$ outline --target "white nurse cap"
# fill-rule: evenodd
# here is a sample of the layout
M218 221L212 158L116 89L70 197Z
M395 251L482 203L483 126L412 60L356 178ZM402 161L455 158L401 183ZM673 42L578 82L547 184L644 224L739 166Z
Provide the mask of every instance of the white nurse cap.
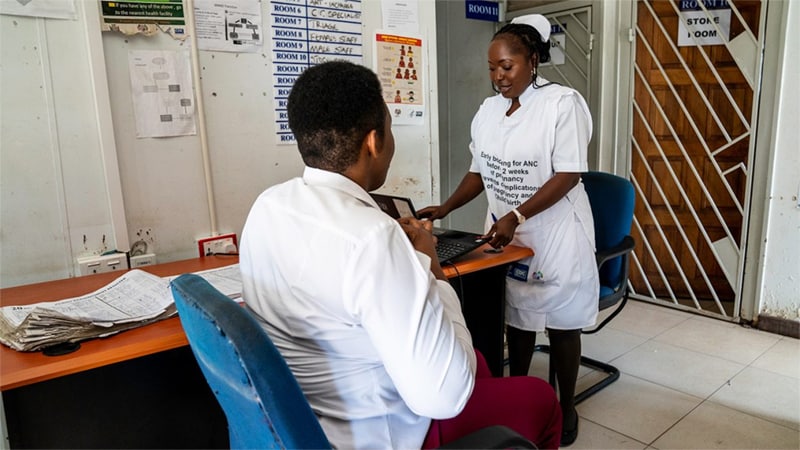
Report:
M527 15L516 17L511 20L511 23L516 24L523 24L531 26L537 30L542 38L542 42L548 42L549 36L550 36L551 26L549 20L540 14L531 14Z

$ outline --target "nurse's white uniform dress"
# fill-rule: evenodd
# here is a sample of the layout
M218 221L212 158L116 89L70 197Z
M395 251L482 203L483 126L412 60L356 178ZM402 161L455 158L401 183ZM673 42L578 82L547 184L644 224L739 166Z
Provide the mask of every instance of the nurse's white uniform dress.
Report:
M584 100L574 89L555 84L534 89L530 86L519 98L521 106L510 117L505 115L512 101L499 95L485 99L474 118L471 127L472 172L481 173L488 200L487 229L494 217L500 218L530 198L557 172L584 172L588 170L587 150L592 131L591 115ZM542 331L546 328L567 330L583 328L595 324L598 311L599 280L594 255L595 246L592 213L583 184L579 183L567 195L552 206L519 225L511 244L532 248L536 255L514 264L509 271L506 287L506 323L516 328L531 331ZM538 85L548 83L539 76Z

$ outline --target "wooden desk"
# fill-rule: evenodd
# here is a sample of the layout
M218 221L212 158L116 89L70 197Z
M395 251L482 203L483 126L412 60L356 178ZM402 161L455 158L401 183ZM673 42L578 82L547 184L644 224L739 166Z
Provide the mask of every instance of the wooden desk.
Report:
M0 390L6 390L106 365L184 346L188 344L178 318L174 317L160 322L124 332L105 339L95 339L82 342L79 351L59 357L44 356L41 352L18 352L0 344ZM70 298L90 293L109 283L119 276L120 272L107 273L14 287L0 290L0 306L19 305ZM460 287L455 279L457 275L464 276L496 267L501 267L531 255L532 251L526 248L510 246L505 248L503 253L493 254L483 252L487 245L460 260L454 265L445 265L444 272L452 280L456 290ZM216 256L155 265L143 269L158 276L170 276L182 273L202 271L237 263L238 257Z
M451 279L459 275L466 275L494 267L501 266L506 266L511 263L532 256L533 252L531 249L517 246L510 246L504 247L502 252L498 253L488 253L483 250L492 249L488 244L484 245L467 255L457 260L454 266L447 264L442 267L446 276Z
M185 335L176 316L156 323L120 333L108 338L83 341L79 350L70 354L56 357L46 356L39 352L19 352L0 344L0 387L2 391L131 359L188 345ZM72 298L93 292L120 276L122 272L118 271L9 288L0 290L0 306L21 305ZM159 276L170 276L183 273L207 270L237 263L238 257L216 256L155 265L142 269Z
M225 419L192 356L178 318L174 317L106 338L83 341L79 350L68 355L49 357L39 352L18 352L0 344L0 388L3 393L11 445L42 447L179 447L214 448L228 445ZM502 253L484 253L485 245L443 269L462 299L465 317L476 347L483 353L495 375L502 375L505 277L508 264L532 255L531 249L507 246ZM0 292L0 306L28 304L74 297L93 292L119 276L120 271L3 289ZM161 277L211 269L237 263L238 257L216 256L156 265L142 269ZM118 401L124 404L122 408L114 407Z

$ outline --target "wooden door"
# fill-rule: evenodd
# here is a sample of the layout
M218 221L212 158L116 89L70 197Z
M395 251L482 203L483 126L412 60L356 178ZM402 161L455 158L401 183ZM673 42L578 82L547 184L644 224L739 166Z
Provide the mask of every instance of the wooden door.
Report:
M724 14L722 26L707 28L705 34L719 34L723 43L716 45L680 45L680 20L686 27L688 15L679 8L691 2L672 0L638 0L635 34L635 51L631 177L637 193L633 233L637 246L631 272L631 283L636 296L732 319L737 318L746 220L746 195L751 177L750 170L754 97L758 80L754 76L758 55L762 2L757 0L728 0L730 18L729 35L725 40ZM720 14L711 7L719 6L720 0L706 0L699 13L712 20Z

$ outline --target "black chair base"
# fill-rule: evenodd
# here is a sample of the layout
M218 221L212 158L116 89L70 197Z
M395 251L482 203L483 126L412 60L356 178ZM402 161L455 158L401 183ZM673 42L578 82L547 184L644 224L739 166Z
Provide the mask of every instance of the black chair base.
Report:
M604 372L607 376L575 395L575 406L616 381L620 377L620 373L619 369L612 365L585 356L581 356L581 365L595 370ZM549 369L549 382L554 389L557 388L554 369ZM549 354L550 350L549 345L537 345L534 350Z

